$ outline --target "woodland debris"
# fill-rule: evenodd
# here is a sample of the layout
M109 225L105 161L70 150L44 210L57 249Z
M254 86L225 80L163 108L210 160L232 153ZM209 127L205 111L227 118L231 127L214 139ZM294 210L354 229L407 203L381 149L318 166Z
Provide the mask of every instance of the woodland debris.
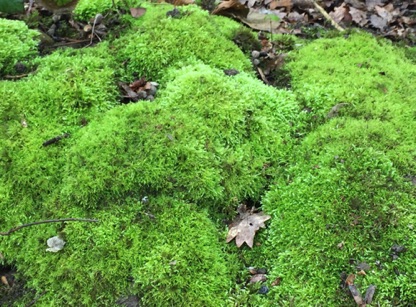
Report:
M223 0L212 13L224 15L241 21L253 29L276 33L285 33L299 35L303 35L303 28L309 26L315 27L319 24L325 26L326 20L338 30L343 31L345 27L356 26L362 27L370 31L379 33L390 38L401 39L405 38L415 45L416 26L416 2L412 0L390 2L392 1L329 0L325 1L303 0ZM259 20L254 22L250 19L249 14L261 16Z
M142 77L138 79L129 84L122 82L118 82L119 86L124 93L123 98L123 103L136 102L140 100L146 100L153 101L156 94L157 88L160 85L156 82L150 82L145 79L145 77Z
M46 220L41 221L33 222L17 226L5 232L0 232L0 236L7 236L14 232L15 232L23 228L29 227L31 226L49 223L67 222L71 221L86 222L98 222L100 221L95 219L75 218L64 218L60 219Z
M245 243L251 248L253 247L253 243L256 232L260 228L265 228L264 222L272 218L268 215L266 215L262 212L255 213L256 209L253 207L249 210L245 204L240 204L237 210L238 215L235 219L229 226L229 231L226 240L227 243L231 242L235 237L237 247L241 247Z
M71 135L68 133L64 133L64 134L54 137L42 143L42 146L45 147L53 144L56 143L65 138L67 138Z

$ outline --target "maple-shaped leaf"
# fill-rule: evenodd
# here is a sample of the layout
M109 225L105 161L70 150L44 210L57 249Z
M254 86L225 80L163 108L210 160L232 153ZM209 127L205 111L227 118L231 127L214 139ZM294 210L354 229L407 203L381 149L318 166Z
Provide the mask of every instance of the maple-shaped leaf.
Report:
M245 204L241 204L237 210L239 214L232 224L231 222L229 227L229 231L226 240L227 244L235 238L237 247L241 247L244 242L252 249L254 238L256 231L260 228L265 228L264 222L272 218L268 215L266 215L262 212L255 213L255 208L248 210Z

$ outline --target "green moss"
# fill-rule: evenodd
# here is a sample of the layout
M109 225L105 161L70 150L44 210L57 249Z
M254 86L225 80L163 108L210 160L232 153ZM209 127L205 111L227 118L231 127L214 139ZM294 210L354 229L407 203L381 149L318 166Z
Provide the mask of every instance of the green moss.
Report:
M38 68L35 74L18 82L0 81L0 96L4 97L0 109L0 116L2 120L0 131L0 147L1 185L7 186L10 204L17 200L12 197L18 197L23 207L27 199L27 207L32 209L33 203L37 203L36 208L46 199L58 191L66 161L67 146L75 141L72 135L82 128L83 121L90 121L114 106L117 98L111 65L111 59L107 57L106 46L103 45L93 51L87 50L57 52L50 56L37 60ZM60 135L68 132L71 136L52 146L42 147L43 142Z
M93 1L87 0L80 0L75 8L73 12L76 18L80 20L88 20L92 18L97 14L102 14L102 15L112 8L113 8L113 3L117 4L121 1L117 0L97 0Z
M288 122L294 118L295 105L289 93L276 91L263 85L246 74L229 77L222 72L203 65L197 65L169 73L173 78L155 102L124 106L108 112L106 117L88 127L69 154L71 160L67 171L69 175L65 185L65 194L70 199L88 206L97 206L107 198L116 198L130 190L143 191L147 193L164 193L193 201L225 205L232 197L258 199L268 182L267 178L276 166L272 163L278 159L279 149L284 147L283 140L290 128Z
M128 295L137 295L143 305L153 305L157 302L163 302L163 305L200 306L220 306L225 299L230 285L230 272L232 267L227 263L219 242L216 228L207 217L207 213L198 209L195 205L183 203L166 197L151 198L149 203L146 207L130 198L120 205L112 205L105 211L97 211L91 215L101 221L97 223L82 223L52 224L33 227L16 234L15 240L2 237L2 250L7 258L12 257L19 264L19 268L29 280L28 285L40 293L46 290L37 303L41 306L58 305L73 305L106 306L113 305L118 298ZM66 242L64 249L56 254L46 252L46 239L59 233ZM85 216L86 212L68 207L64 210L58 209L55 216L63 214Z
M400 177L390 161L381 153L370 148L364 149L345 142L343 147L328 143L319 149L306 143L300 148L293 165L272 191L268 193L263 202L265 211L272 214L271 225L268 235L268 250L265 254L274 256L266 258L272 270L271 279L281 276L282 282L280 286L272 288L271 299L287 303L291 301L298 306L307 306L312 302L329 306L349 305L352 301L346 291L339 288L341 272L357 273L356 265L364 261L372 267L365 277L359 276L355 283L363 294L370 283L377 286L375 303L391 305L394 300L399 298L401 303L405 304L415 301L416 291L409 288L409 284L415 277L413 268L416 263L412 256L415 237L412 227L415 216L415 199L409 194L411 187ZM392 260L390 248L395 244L403 245L409 250L394 261ZM383 269L378 268L375 261L381 261ZM344 245L339 249L338 244Z
M250 62L234 43L229 40L221 31L215 22L217 18L194 6L181 7L181 18L166 17L166 13L174 8L170 5L160 5L156 7L147 5L148 9L145 15L136 21L136 28L116 41L113 50L115 56L120 63L126 63L125 71L121 73L127 78L131 79L133 75L144 76L152 80L160 81L169 67L179 68L197 62L201 62L215 68L226 69L234 68L241 71L250 72L251 68ZM225 19L220 19L223 26ZM236 23L228 20L230 24Z
M317 40L300 50L288 67L292 75L292 85L304 107L312 128L324 122L327 114L337 103L348 103L349 105L343 108L340 115L353 117L358 120L379 122L389 127L389 134L381 137L387 140L368 141L370 146L381 148L373 143L388 144L386 151L395 150L397 143L405 144L398 160L391 154L392 161L397 164L405 174L415 167L414 161L415 157L414 152L407 144L414 142L413 133L416 129L414 117L414 101L411 93L416 91L416 86L413 80L416 75L416 66L407 60L402 51L394 47L386 41L378 41L366 34L351 34L348 38L324 39ZM389 138L394 138L396 143L388 142ZM379 127L380 131L386 128ZM404 160L408 161L403 165Z
M19 62L28 60L31 56L36 55L39 35L37 31L29 30L25 23L20 21L10 20L0 18L0 45L2 46L0 50L0 76L8 74L14 73L14 65Z
M317 40L295 53L289 67L295 92L270 88L254 78L250 62L231 40L238 23L210 15L193 6L180 9L180 18L165 17L172 6L144 4L148 11L139 19L123 17L132 28L119 38L87 49L57 51L41 59L33 59L38 70L23 80L0 82L0 223L5 230L22 223L60 217L88 217L100 219L99 223L64 223L39 225L23 229L7 237L0 237L0 251L38 293L40 306L65 305L112 306L121 297L136 295L142 305L221 306L228 305L261 306L286 305L307 306L318 304L329 306L349 305L354 302L338 287L340 272L355 273L357 262L368 262L371 268L366 277L359 276L356 282L362 293L370 283L377 285L375 301L381 305L410 304L415 300L414 279L414 247L415 190L403 176L412 174L415 166L413 82L416 68L399 49L363 34ZM229 218L239 200L257 204L263 199L263 210L272 215L268 229L258 232L254 249L225 246L222 219ZM120 78L130 82L136 74L161 83L155 100L119 106L117 83ZM257 295L259 284L245 285L249 276L245 266L266 267L269 271L269 295ZM68 243L58 254L46 253L46 239L58 234ZM100 9L81 1L78 8L82 17L104 12ZM389 250L394 243L404 245L409 249L393 262ZM331 107L340 102L349 104L334 118L325 118ZM282 50L292 49L296 40L284 36L278 37ZM42 142L65 133L71 135L50 146L42 146ZM233 77L224 75L224 68L236 68L242 72ZM278 276L282 277L281 286L271 287L270 283ZM150 203L139 202L144 195L149 197ZM383 269L376 267L374 261L381 261ZM100 7L112 3L102 1ZM343 249L336 247L343 241Z

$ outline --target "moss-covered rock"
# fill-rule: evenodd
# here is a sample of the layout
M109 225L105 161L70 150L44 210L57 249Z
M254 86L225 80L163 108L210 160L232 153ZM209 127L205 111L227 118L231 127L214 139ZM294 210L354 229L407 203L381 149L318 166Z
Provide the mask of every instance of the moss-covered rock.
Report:
M15 65L19 62L27 61L32 56L36 55L37 49L39 33L36 31L28 29L27 25L23 21L9 20L0 18L0 45L2 46L0 50L0 77L6 74L9 74L15 72Z

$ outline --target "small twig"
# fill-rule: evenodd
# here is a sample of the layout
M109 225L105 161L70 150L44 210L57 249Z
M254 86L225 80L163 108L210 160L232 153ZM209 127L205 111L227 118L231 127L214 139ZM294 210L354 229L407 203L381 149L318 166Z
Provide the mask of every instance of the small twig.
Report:
M269 83L265 75L264 74L264 73L260 67L257 67L257 70L260 76L264 83L268 85Z
M98 222L100 221L95 219L75 218L62 218L64 219L59 219L47 220L39 221L26 224L23 224L13 228L6 232L0 232L0 236L7 236L14 232L23 228L41 224L51 223L64 222L72 221L89 222Z
M5 75L4 78L5 79L13 80L18 79L20 79L28 76L29 74L28 72L27 74L15 75Z
M311 1L315 7L330 23L338 30L342 32L346 30L340 26L319 4L317 4L315 0L311 0Z
M45 147L58 142L62 139L65 138L67 138L71 135L67 133L65 133L65 134L57 136L44 142L43 142L42 146Z

